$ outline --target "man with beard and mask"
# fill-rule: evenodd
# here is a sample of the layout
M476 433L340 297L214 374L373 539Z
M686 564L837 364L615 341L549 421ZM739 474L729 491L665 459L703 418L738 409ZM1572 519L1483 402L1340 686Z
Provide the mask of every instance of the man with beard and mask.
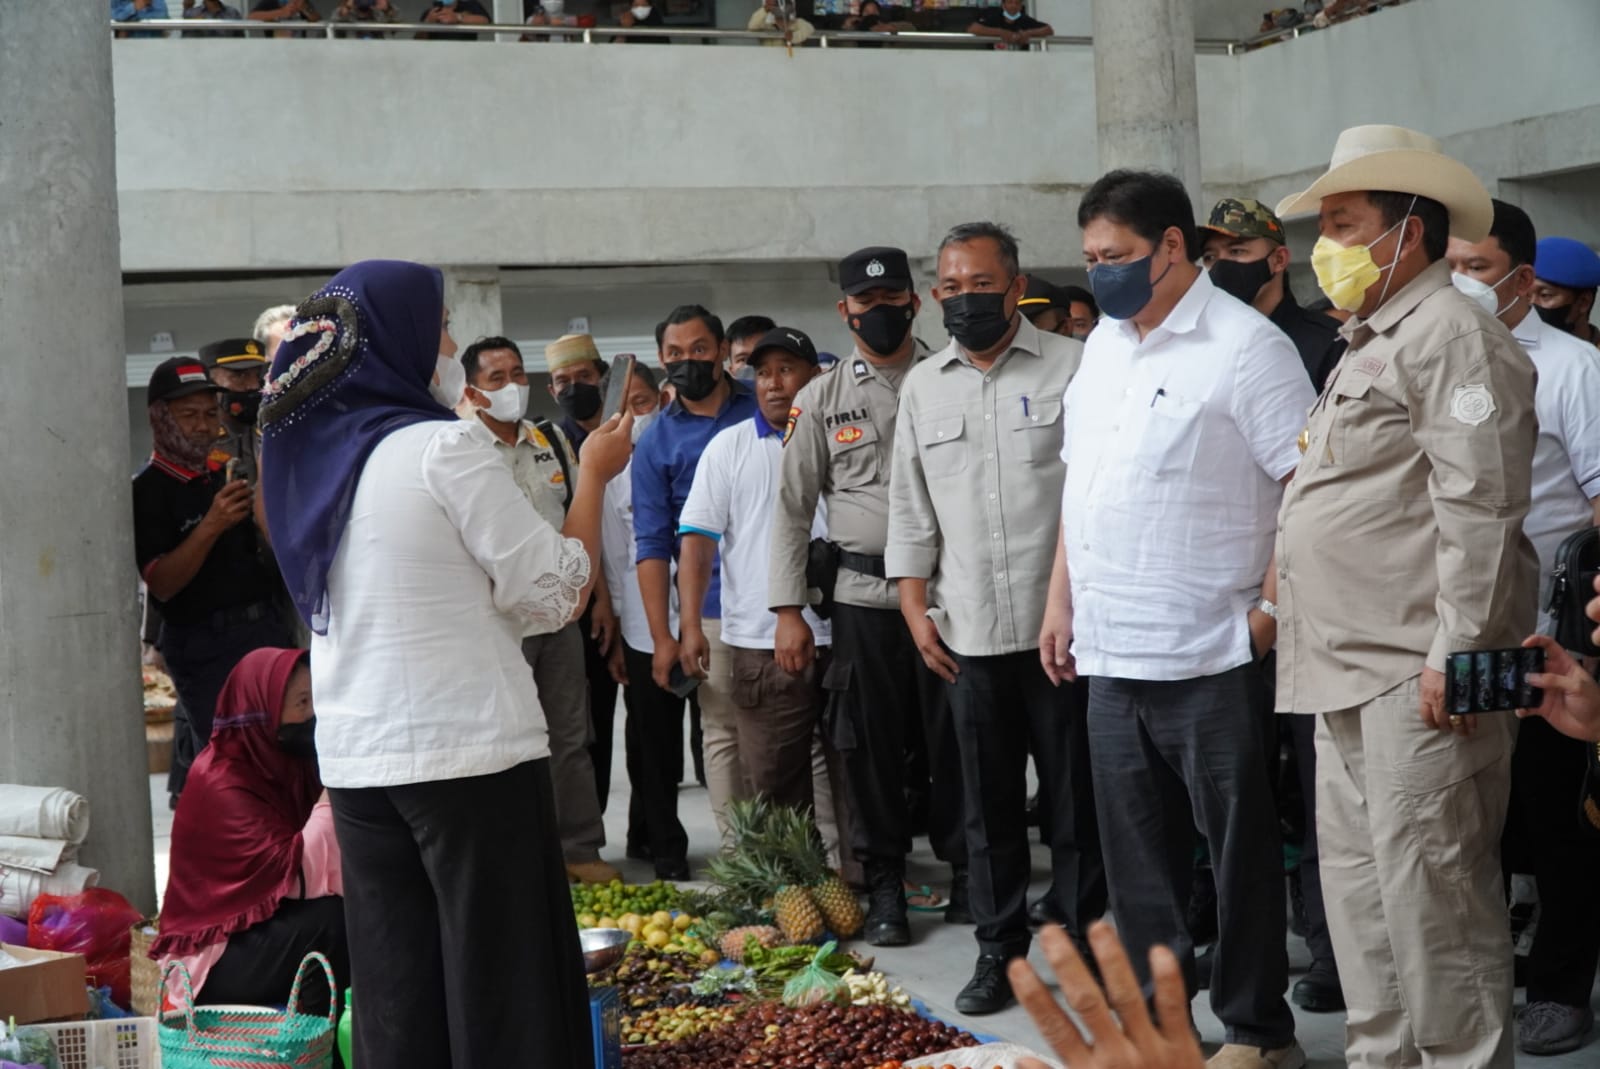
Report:
M255 485L258 473L259 433L257 421L263 377L268 361L260 344L248 337L210 343L199 350L199 357L211 380L223 390L219 398L221 426L217 445L220 452L227 454L222 463L233 461L232 474Z
M1038 765L1043 807L1048 809L1056 907L1079 940L1106 904L1080 695L1075 688L1056 689L1041 666L1038 645L1053 550L1040 533L1056 523L1065 469L1060 458L1064 393L1082 361L1082 344L1035 330L1017 307L1026 290L1014 236L991 222L957 225L941 242L933 297L941 302L950 344L909 371L901 387L893 458L884 575L896 581L901 614L927 667L946 682L961 766L970 896L980 956L954 1007L966 1015L997 1012L1012 1000L1005 964L1030 946L1027 894L1030 875L1025 768L1031 750Z
M147 394L154 447L150 462L133 480L136 564L163 625L156 643L189 721L175 730L174 762L167 786L175 804L192 761L210 741L215 701L229 673L244 655L262 646L290 646L294 637L277 606L283 586L251 516L253 487L243 478L227 480L224 462L212 457L221 428L217 396L224 391L209 378L205 366L193 357L175 357L160 364L151 375Z
M727 346L722 321L700 305L685 305L674 309L656 328L659 359L675 397L638 440L632 468L633 514L638 566L638 582L652 640L652 678L661 688L670 688L673 666L680 666L680 641L669 612L673 562L677 558L679 518L705 444L719 431L750 418L757 410L752 390L726 373ZM702 609L702 628L708 645L699 668L705 676L697 691L702 716L704 760L712 811L724 835L726 805L748 793L738 753L736 712L731 699L731 653L721 638L720 585L714 572Z
M764 315L747 315L734 320L728 325L726 333L729 350L728 371L737 379L753 385L755 377L754 369L749 366L750 357L756 346L766 334L775 329L776 323Z
M1452 287L1447 240L1484 241L1494 219L1491 198L1477 177L1425 134L1394 126L1368 124L1340 133L1326 174L1277 206L1279 213L1318 212L1320 237L1310 257L1320 287L1335 305L1354 313L1343 329L1350 346L1300 434L1302 454L1277 518L1275 579L1278 597L1278 710L1316 716L1319 853L1328 917L1347 1005L1346 1058L1356 1066L1419 1065L1509 1069L1513 1064L1513 957L1498 848L1508 802L1515 720L1498 712L1479 717L1447 709L1445 670L1449 653L1517 647L1536 623L1538 557L1522 526L1529 510L1538 432L1534 366L1504 325Z
M1502 845L1509 873L1531 873L1537 879L1539 914L1526 962L1527 1006L1517 1018L1518 1048L1533 1055L1559 1054L1580 1048L1595 1019L1589 1001L1600 953L1600 912L1593 908L1594 889L1600 885L1600 844L1583 824L1572 819L1572 797L1582 795L1589 746L1565 737L1536 717L1519 727L1512 760L1510 812ZM1538 371L1534 400L1539 434L1534 452L1531 502L1523 528L1540 559L1540 605L1548 604L1558 549L1565 538L1600 521L1600 359L1590 345L1532 315L1528 298L1534 285L1535 227L1525 211L1496 199L1489 236L1476 244L1452 237L1447 250L1454 285L1509 328ZM1542 634L1555 634L1553 619L1540 620Z
M904 945L911 941L903 876L914 830L907 792L907 755L925 735L939 784L930 797L930 839L936 855L953 867L946 921L970 924L959 763L942 686L923 662L900 615L895 582L886 578L884 554L889 520L889 488L901 384L927 352L911 331L920 304L904 250L869 246L841 260L838 311L855 341L855 350L838 369L811 382L799 393L789 414L773 530L767 600L778 616L775 655L786 671L798 672L814 660L815 648L802 612L816 586L833 624L833 660L822 682L827 694L826 725L844 760L854 818L849 847L863 866L871 895L864 936L874 946ZM807 569L812 550L811 525L820 500L829 516L829 541L815 548L822 558Z
M1287 277L1290 259L1283 225L1275 213L1257 200L1226 198L1215 204L1207 224L1199 228L1204 251L1200 260L1216 288L1253 307L1287 335L1296 348L1314 388L1319 394L1346 347L1338 331L1342 323L1330 316L1298 305ZM1296 982L1290 996L1297 1005L1314 1012L1335 1012L1345 1008L1321 891L1315 815L1315 717L1286 717L1277 729L1290 745L1294 764L1276 779L1280 804L1292 803L1304 817L1298 862L1291 875L1291 890L1312 961L1307 973ZM1208 863L1196 870L1196 895L1190 909L1211 907L1216 900L1213 876ZM1211 942L1217 927L1210 915L1190 928L1197 944ZM1206 954L1200 958L1201 983L1205 984L1211 962Z
M1189 900L1196 826L1210 845L1218 890L1219 928L1210 1004L1227 1031L1212 1069L1298 1069L1306 1060L1285 998L1288 968L1281 846L1268 763L1272 725L1262 660L1273 645L1274 579L1270 533L1283 488L1299 457L1293 440L1315 395L1292 344L1263 317L1222 293L1194 263L1200 251L1191 203L1182 183L1171 175L1118 169L1100 178L1083 197L1077 214L1091 286L1107 318L1086 346L1083 369L1068 388L1062 453L1067 469L1041 646L1044 669L1057 681L1086 679L1088 734L1111 903L1142 982L1149 983L1148 951L1162 944L1177 952L1191 993L1196 989L1194 945L1183 919Z
M606 838L595 786L597 776L587 746L590 735L589 685L584 670L584 619L579 619L554 632L524 635L522 646L547 723L557 820L568 876L585 883L605 883L621 874L601 859L599 851ZM564 525L577 481L575 452L561 431L544 418L525 419L530 391L521 352L514 342L502 336L476 340L458 358L466 378L466 402L476 408L475 432L492 445L511 470L520 489L538 514L555 529ZM595 613L609 619L607 641L614 641L614 620L602 577L595 581ZM616 685L606 676L614 704Z
M1257 200L1226 198L1215 204L1207 224L1199 228L1203 246L1201 265L1208 270L1214 287L1253 307L1287 335L1294 344L1316 391L1320 393L1346 345L1338 333L1340 322L1327 315L1300 307L1293 294L1287 274L1292 252L1287 248L1284 226L1273 212Z
M548 391L564 415L559 426L575 450L580 448L587 434L602 423L603 385L607 370L592 336L585 334L568 334L546 345L546 365L551 378Z
M1572 238L1552 236L1539 240L1534 267L1536 282L1532 296L1535 313L1548 325L1562 330L1596 346L1600 346L1600 331L1590 321L1600 283L1600 256L1586 245Z

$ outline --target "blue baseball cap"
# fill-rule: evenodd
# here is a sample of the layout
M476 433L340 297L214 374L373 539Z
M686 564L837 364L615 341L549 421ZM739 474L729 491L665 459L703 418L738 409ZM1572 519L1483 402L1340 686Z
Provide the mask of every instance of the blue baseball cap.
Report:
M1600 287L1600 255L1580 241L1566 237L1553 236L1540 239L1537 244L1534 268L1537 278L1554 285L1577 290L1588 290Z

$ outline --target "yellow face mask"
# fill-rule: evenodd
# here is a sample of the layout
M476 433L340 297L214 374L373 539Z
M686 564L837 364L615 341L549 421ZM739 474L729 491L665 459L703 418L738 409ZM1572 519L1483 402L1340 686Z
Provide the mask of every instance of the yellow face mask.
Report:
M1342 246L1327 236L1321 236L1313 247L1310 259L1319 287L1335 307L1351 313L1358 312L1365 302L1366 293L1379 279L1385 270L1391 269L1398 260L1399 250L1397 245L1394 260L1385 268L1378 267L1371 253L1371 245ZM1406 223L1404 218L1371 244L1375 244Z

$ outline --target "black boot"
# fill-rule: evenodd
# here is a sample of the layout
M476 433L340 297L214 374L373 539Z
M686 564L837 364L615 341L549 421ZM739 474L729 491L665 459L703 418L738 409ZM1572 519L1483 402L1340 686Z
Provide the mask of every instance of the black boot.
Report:
M864 930L865 941L872 946L904 946L911 942L904 887L903 865L882 861L870 861L865 865L869 891L869 903Z
M971 913L967 866L952 866L952 878L947 906L944 915L944 921L949 924L970 925L975 922Z
M1294 1003L1307 1011L1323 1013L1344 1011L1346 1006L1336 965L1332 960L1323 959L1314 961L1307 972L1292 988L1291 998Z
M956 1011L971 1016L992 1014L1005 1008L1015 999L1006 972L1006 958L998 955L982 955L978 959L973 976L958 995L955 1004Z

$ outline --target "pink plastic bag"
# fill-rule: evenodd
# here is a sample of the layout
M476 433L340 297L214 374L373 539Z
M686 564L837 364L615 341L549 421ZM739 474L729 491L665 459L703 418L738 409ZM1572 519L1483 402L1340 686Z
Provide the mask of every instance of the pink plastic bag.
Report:
M140 914L121 894L105 889L93 888L72 896L41 895L31 906L28 929L29 945L37 949L80 954L86 958L90 986L111 988L113 1001L126 1008L130 1002L130 943L132 926L142 919Z

